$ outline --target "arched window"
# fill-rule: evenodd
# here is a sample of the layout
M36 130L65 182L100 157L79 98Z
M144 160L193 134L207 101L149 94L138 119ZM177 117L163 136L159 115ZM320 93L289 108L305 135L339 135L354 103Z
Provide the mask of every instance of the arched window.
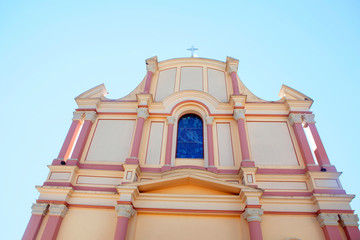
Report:
M204 158L203 135L203 123L202 119L198 116L194 114L188 114L183 116L179 119L178 126L177 143L176 158L189 158L200 159Z

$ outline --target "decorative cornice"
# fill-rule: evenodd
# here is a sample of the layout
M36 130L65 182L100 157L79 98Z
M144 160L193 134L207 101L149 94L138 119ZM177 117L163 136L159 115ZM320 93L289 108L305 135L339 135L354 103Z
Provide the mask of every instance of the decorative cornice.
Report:
M208 117L210 116L206 117L206 125L212 125L214 120L214 117Z
M296 123L302 123L302 114L298 114L290 113L288 119L290 123L291 127L292 126Z
M152 73L156 73L158 70L158 61L157 56L153 56L155 57L150 58L146 60L145 59L147 71L151 71Z
M149 116L148 108L138 108L136 109L137 113L137 117L140 118L144 118L146 120Z
M305 124L315 124L316 122L314 119L315 115L313 114L303 114L302 117Z
M359 225L358 223L359 219L357 214L339 214L341 221L341 223L342 227L349 226L353 226L358 227Z
M49 215L55 216L59 216L64 217L68 210L67 206L66 206L63 204L50 204L49 211Z
M317 217L317 219L320 225L320 227L329 226L337 226L338 224L339 217L338 214L330 213L320 213Z
M71 120L79 120L79 121L83 119L83 116L84 112L82 112L74 111L73 114L73 119Z
M32 214L37 215L46 215L47 210L48 208L48 204L46 203L34 203L32 206Z
M83 119L88 120L89 120L93 122L95 121L97 116L96 112L92 111L90 112L84 112L85 114L85 118Z
M245 109L234 109L234 113L233 116L235 120L241 119L245 119L245 111L246 113Z
M263 215L263 209L257 208L246 208L243 214L242 215L248 222L257 221L261 221L261 215Z
M116 205L115 208L117 212L117 216L121 217L125 217L129 218L135 214L136 212L133 207L132 205Z
M170 124L175 124L176 120L176 117L174 116L167 116L167 123Z
M226 60L226 70L230 75L233 72L237 72L239 61L236 59L229 57L227 57Z

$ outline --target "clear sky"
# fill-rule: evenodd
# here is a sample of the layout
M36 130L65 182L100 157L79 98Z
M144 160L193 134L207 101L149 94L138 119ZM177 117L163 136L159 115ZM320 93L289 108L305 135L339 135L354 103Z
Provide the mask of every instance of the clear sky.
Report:
M358 214L360 207L360 163L359 156L360 114L358 109L360 84L360 1L161 1L137 1L133 3L126 1L15 1L0 1L0 46L1 116L0 120L1 178L2 184L0 229L3 239L20 239L31 214L31 206L39 196L34 186L44 183L48 173L47 167L58 154L71 123L72 112L76 107L74 97L95 86L104 83L111 98L120 98L136 87L146 74L145 59L157 55L160 61L168 59L191 56L187 49L193 45L199 49L197 56L224 61L229 56L239 59L239 76L246 86L258 97L268 100L277 100L282 83L292 87L314 99L312 110L316 114L317 127L331 162L343 173L340 179L347 193L359 195L351 204Z

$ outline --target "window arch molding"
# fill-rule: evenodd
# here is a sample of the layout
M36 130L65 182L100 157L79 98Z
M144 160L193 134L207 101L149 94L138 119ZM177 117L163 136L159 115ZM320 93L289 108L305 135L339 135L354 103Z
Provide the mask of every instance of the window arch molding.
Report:
M173 110L173 115L176 119L174 126L173 133L173 143L174 143L172 147L172 164L174 167L176 158L177 143L178 125L180 118L188 114L194 114L200 117L202 121L203 125L203 145L204 157L202 163L203 168L208 166L208 154L207 137L208 139L206 128L206 117L208 117L209 116L207 107L195 102L188 103L190 102L186 103L180 104Z

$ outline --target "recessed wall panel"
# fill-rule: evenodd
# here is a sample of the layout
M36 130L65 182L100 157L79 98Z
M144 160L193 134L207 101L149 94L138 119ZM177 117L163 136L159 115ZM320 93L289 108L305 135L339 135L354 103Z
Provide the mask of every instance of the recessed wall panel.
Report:
M208 91L209 93L217 98L222 102L226 102L228 101L227 97L226 86L225 77L225 73L222 71L212 69L208 69Z
M156 92L155 97L155 101L157 102L161 101L167 97L168 96L174 93L175 84L176 74L176 68L171 68L173 69L169 69L161 71L159 74Z
M180 89L180 91L187 90L194 90L203 91L203 86L202 71L202 67L182 67L181 70Z
M216 124L217 128L217 135L219 158L219 165L222 166L234 166L233 150L232 145L231 135L230 128L230 124L228 123L218 123Z
M135 124L135 120L99 120L87 155L86 161L99 161L120 162L124 162L130 151L132 137Z
M247 122L248 131L251 150L253 160L255 161L256 165L283 166L297 166L298 164L294 148L286 122Z
M163 134L164 123L162 122L152 122L151 125L147 151L146 160L146 164L155 165L161 164L160 163Z

